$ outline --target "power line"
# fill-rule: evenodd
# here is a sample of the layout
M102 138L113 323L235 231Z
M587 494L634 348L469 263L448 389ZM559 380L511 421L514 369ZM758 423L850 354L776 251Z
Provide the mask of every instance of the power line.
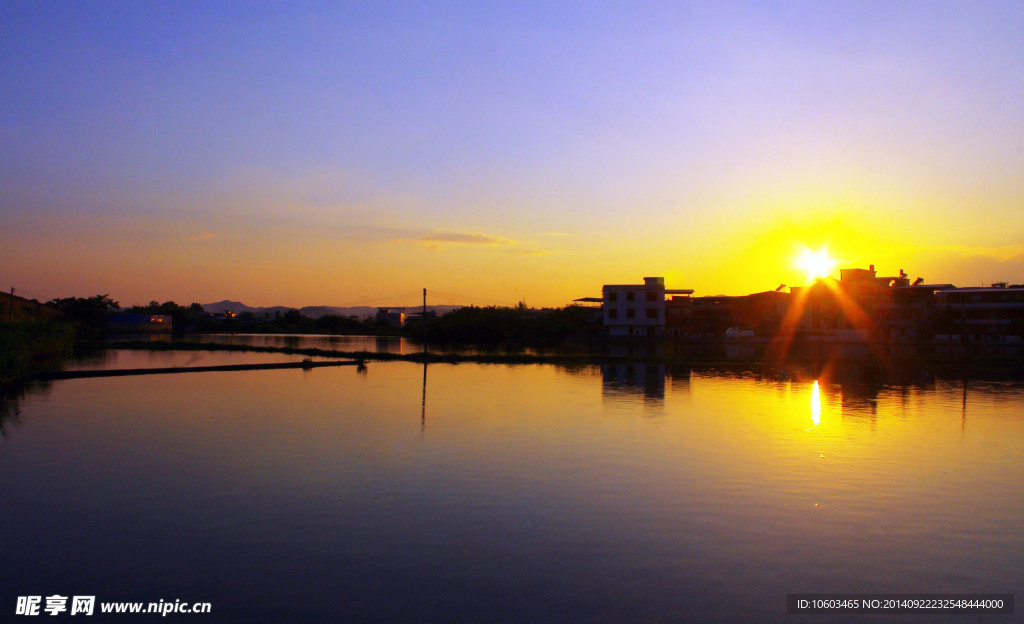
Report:
M373 296L340 305L335 307L379 306L389 304L394 307L415 307L419 305L419 300L422 294L421 290L413 292L403 293L381 296ZM514 306L514 303L473 296L450 293L428 289L428 295L434 300L442 300L450 304Z
M14 291L14 295L26 299L35 299L41 302L46 302L55 298L47 296L18 286L9 286L7 292Z
M454 300L459 301L484 303L494 305L512 306L516 305L507 301L500 301L479 297L441 292L434 290L430 290L429 292L432 296L448 300Z
M352 307L367 306L371 307L376 303L381 303L400 300L415 301L420 293L416 291L414 292L383 296L377 296L367 297L363 299L341 305L334 307Z

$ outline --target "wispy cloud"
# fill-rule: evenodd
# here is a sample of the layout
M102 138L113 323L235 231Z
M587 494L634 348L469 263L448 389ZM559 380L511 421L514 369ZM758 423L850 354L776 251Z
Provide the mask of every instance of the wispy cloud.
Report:
M545 235L547 236L564 237L568 237L569 235L568 233L556 232L546 232Z
M418 240L430 243L447 243L468 244L491 245L508 245L515 244L515 241L499 237L478 233L436 232L421 236Z
M187 240L192 241L198 241L209 240L214 238L217 236L213 233L205 232L200 234L187 237Z
M551 250L536 247L528 241L515 240L483 233L473 233L442 231L437 231L415 236L391 239L388 244L399 245L410 245L424 247L430 249L436 249L442 246L461 246L465 248L492 248L498 253L522 256L543 256L551 254Z
M392 240L391 244L411 244L429 247L435 247L448 244L482 246L510 246L518 244L513 240L481 233L468 233L439 231L425 234L411 238L400 238Z

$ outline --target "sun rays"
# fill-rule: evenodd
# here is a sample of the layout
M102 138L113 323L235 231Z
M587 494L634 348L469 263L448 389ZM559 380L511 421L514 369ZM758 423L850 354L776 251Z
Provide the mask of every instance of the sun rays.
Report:
M809 282L829 276L835 267L839 264L840 261L830 256L825 246L823 246L817 251L813 251L805 247L801 251L795 262L796 267L806 272L807 280Z

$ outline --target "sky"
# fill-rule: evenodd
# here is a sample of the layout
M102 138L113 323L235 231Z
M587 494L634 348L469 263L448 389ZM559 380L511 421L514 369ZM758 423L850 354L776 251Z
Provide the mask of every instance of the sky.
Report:
M428 303L564 305L579 297L600 295L602 284L641 283L644 276L664 276L668 288L694 288L697 295L744 294L807 283L796 261L803 249L826 250L840 268L866 268L962 286L1024 281L1024 7L1021 2L133 2L47 2L0 0L0 287L38 299L106 294L126 305L172 300L183 304L233 299L252 305L414 305L428 289Z

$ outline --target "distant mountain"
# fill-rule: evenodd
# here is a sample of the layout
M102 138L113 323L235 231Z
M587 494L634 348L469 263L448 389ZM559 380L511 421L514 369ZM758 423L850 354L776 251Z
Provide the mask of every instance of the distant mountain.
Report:
M207 304L201 304L205 311L211 313L219 313L229 311L236 314L244 312L249 312L259 316L266 314L273 316L275 312L285 313L292 308L285 306L261 307L252 307L240 302L227 300L224 300L219 302Z
M274 316L275 312L279 312L283 314L292 308L285 306L259 307L252 307L236 301L224 300L216 303L201 304L205 311L211 313L218 313L228 311L236 313L249 312L259 317L267 315ZM326 306L308 306L299 309L300 314L306 317L315 319L326 315L355 316L359 318L376 315L378 308L369 306L344 307ZM427 311L436 311L439 316L463 306L450 305L428 306ZM421 306L405 308L407 313L418 312L422 310Z
M204 310L209 313L218 313L227 311L238 312L256 310L242 303L228 300L224 300L216 303L201 304Z

